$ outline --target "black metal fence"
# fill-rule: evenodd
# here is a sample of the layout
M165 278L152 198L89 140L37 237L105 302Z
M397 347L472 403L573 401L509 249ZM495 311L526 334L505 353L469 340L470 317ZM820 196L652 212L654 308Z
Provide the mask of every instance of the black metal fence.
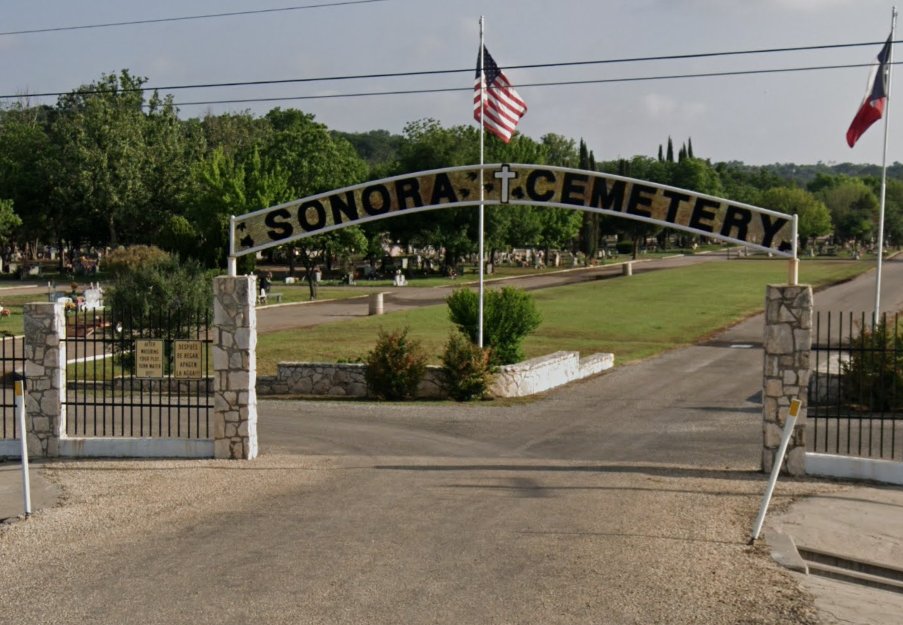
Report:
M67 435L78 437L133 437L210 438L213 388L209 325L209 313L188 313L177 310L163 310L142 315L122 315L100 310L87 310L68 314L65 343L67 348L67 387L63 403L66 410Z
M874 323L870 313L818 313L814 320L807 435L808 449L816 452L903 461L903 336L898 315L884 315Z
M24 376L25 362L24 337L2 336L0 340L0 367L2 367L2 380L0 380L0 440L10 440L18 438L17 425L15 414L15 397L14 382L17 376Z

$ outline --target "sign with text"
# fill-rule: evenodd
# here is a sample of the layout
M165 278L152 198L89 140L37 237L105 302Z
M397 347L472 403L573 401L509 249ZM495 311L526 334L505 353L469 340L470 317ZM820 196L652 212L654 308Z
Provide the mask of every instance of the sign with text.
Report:
M140 339L135 341L135 359L136 377L141 378L159 378L163 377L164 367L164 349L162 340L142 340Z
M567 208L612 215L678 229L716 239L744 245L792 258L793 216L766 209L663 185L599 172L548 166L513 164L495 164L482 167L484 200L485 205L528 205ZM234 218L231 255L238 256L348 226L402 214L456 206L472 206L480 203L481 166L466 166L429 171L374 181L260 210Z
M191 340L176 340L173 342L174 362L174 377L182 379L195 379L204 377L203 366L203 342Z

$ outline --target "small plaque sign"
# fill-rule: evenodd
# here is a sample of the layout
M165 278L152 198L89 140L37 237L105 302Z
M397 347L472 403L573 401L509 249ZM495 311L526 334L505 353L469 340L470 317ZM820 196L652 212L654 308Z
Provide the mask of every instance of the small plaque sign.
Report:
M182 379L196 379L204 377L202 356L203 352L203 342L192 340L177 340L173 342L174 360L174 377Z
M136 364L136 377L141 378L163 378L164 362L163 340L136 340L135 344Z

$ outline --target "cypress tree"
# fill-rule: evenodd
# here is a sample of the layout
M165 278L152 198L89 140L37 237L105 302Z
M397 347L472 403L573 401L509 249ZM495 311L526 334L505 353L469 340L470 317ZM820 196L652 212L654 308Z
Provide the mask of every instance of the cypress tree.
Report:
M667 148L666 157L667 162L674 163L674 153L672 140L670 136L669 136L667 144Z

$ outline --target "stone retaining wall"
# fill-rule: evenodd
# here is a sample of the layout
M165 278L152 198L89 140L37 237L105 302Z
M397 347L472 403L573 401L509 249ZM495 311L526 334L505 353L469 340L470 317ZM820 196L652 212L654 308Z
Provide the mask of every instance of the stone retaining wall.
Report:
M494 397L522 397L542 392L601 372L613 366L613 354L595 354L581 360L578 352L557 352L549 355L502 367L498 373L491 389ZM257 376L257 392L258 396L273 395L301 395L342 398L361 398L367 396L365 377L365 365L361 363L322 363L286 362L277 364L277 374L273 376ZM436 366L429 366L416 396L423 399L448 397L441 385L441 368Z

